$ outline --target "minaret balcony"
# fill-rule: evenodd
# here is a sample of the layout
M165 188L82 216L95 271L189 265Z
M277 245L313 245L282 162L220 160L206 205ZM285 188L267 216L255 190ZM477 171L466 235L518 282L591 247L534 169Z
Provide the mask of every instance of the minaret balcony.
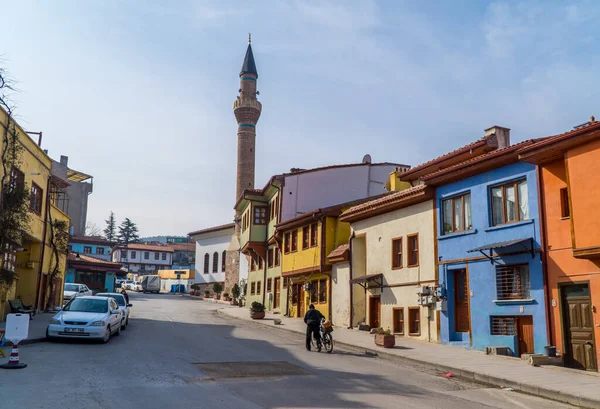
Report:
M248 108L254 108L260 110L258 111L262 111L262 105L258 100L254 99L249 99L239 98L234 101L233 108L234 110L241 107Z

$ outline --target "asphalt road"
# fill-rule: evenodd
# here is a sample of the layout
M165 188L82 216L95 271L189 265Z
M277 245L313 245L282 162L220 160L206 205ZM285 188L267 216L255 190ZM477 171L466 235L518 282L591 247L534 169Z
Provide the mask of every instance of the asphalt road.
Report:
M21 346L21 360L29 365L23 370L0 370L0 409L71 408L77 409L140 408L248 409L267 408L515 408L570 408L570 406L518 393L442 377L438 374L423 372L415 368L339 349L332 354L308 352L304 349L303 340L296 334L258 327L252 323L229 318L216 312L220 305L173 295L150 295L132 294L133 311L128 329L105 345L79 342L43 343ZM251 362L271 362L259 366Z

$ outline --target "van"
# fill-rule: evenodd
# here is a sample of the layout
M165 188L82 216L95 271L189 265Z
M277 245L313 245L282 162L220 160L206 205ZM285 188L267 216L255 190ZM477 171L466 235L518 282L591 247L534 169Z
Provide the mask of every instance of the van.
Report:
M161 281L160 276L156 275L145 275L147 276L142 276L141 283L143 293L151 292L156 293L160 292Z

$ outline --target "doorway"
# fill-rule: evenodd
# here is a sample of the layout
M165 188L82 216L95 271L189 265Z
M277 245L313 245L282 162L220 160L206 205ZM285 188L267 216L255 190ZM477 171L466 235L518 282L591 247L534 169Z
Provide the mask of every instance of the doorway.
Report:
M521 356L523 354L530 354L534 353L533 319L532 316L519 316L517 319L517 326L518 348L518 356Z
M454 301L455 323L455 332L470 332L469 305L469 295L467 274L465 269L462 269L453 271L454 287Z
M369 326L372 328L380 328L380 317L381 309L380 296L373 296L369 298Z
M562 321L564 332L564 338L565 344L563 353L566 365L573 368L593 371L597 371L597 363L595 351L594 329L592 315L592 307L589 286L588 284L575 284L561 287L562 303Z
M296 284L296 289L298 296L298 317L302 318L305 314L305 293L302 284Z
M279 308L280 304L280 281L281 279L279 277L274 279L274 299L273 308L275 309Z

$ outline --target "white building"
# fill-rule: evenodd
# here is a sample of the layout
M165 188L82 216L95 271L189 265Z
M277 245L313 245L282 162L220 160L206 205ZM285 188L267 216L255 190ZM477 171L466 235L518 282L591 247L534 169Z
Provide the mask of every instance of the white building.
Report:
M201 284L201 291L212 290L212 285L218 282L223 284L225 280L225 257L233 235L234 235L234 223L220 225L192 232L188 234L196 244L195 283ZM245 270L245 277L242 273L239 279L247 279L248 273L248 266L246 265ZM245 265L246 260L242 260Z
M113 262L117 262L122 263L131 273L146 274L155 274L159 270L167 270L171 269L174 250L166 246L162 246L139 244L132 243L127 245L120 245L114 248L112 258Z

